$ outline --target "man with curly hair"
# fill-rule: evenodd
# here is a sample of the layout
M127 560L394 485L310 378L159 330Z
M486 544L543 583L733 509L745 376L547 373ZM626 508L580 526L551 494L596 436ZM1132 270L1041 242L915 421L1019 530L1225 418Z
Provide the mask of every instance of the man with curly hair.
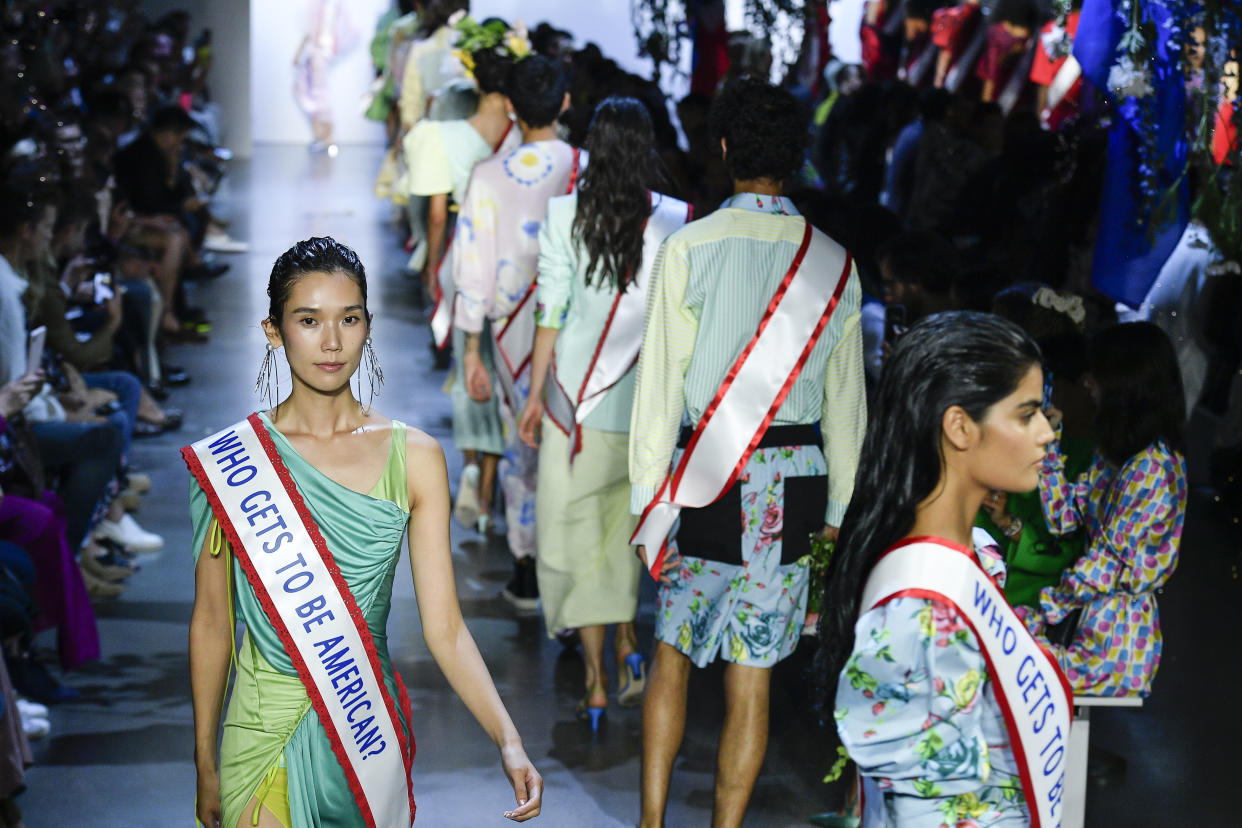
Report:
M794 651L805 621L812 533L834 534L849 501L865 424L865 390L859 317L861 287L844 249L809 225L782 192L784 182L800 168L807 137L808 113L789 92L747 76L727 84L714 103L709 120L734 184L734 194L717 211L671 234L658 253L651 282L630 435L631 510L642 514L669 502L663 486L672 465L688 462L678 490L684 491L694 463L681 459L706 445L704 421L745 419L747 409L773 410L738 461L733 484L714 502L699 508L682 507L662 557L640 546L660 578L654 661L644 705L641 826L663 826L673 764L683 735L690 668L724 659L726 711L718 754L713 826L740 826L766 751L771 667ZM769 348L759 374L781 372L781 389L761 398L757 383L739 380L748 350L767 331L780 331L778 353ZM784 297L796 283L806 304L827 308L802 329L792 324Z

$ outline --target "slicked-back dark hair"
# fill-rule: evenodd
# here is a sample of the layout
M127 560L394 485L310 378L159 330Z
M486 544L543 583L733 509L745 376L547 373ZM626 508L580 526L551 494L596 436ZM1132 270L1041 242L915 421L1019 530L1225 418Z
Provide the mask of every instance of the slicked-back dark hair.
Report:
M650 212L649 190L657 184L658 166L651 120L644 106L634 98L613 96L605 99L596 107L585 144L592 161L584 170L579 183L577 206L572 231L573 240L585 249L587 256L586 282L624 292L642 262L644 226Z
M541 128L553 124L559 116L567 88L567 82L560 63L540 55L530 55L515 63L509 73L507 93L519 119L530 128Z
M1186 413L1182 380L1174 349L1166 333L1156 325L1148 322L1134 322L1115 325L1103 330L1092 339L1088 353L1089 372L1099 391L1096 425L1097 444L1102 454L1115 464L1121 465L1153 443L1162 441L1170 448L1184 454Z
M743 76L730 82L720 91L712 105L708 123L714 140L724 139L727 146L725 163L733 180L771 179L779 182L796 172L802 164L808 140L809 113L806 107L788 91L751 76Z
M364 267L356 254L352 249L330 237L314 237L298 242L279 257L273 265L267 290L269 298L269 317L278 327L282 321L284 309L294 287L301 277L309 273L340 273L347 276L358 285L363 299L363 314L369 323L370 315L366 308L367 296L367 285Z
M917 508L939 485L943 472L942 417L950 407L959 406L975 421L983 421L991 407L1014 392L1027 372L1041 361L1038 345L1018 325L991 314L957 311L931 315L913 326L897 343L883 370L869 417L853 492L830 565L820 621L821 647L815 661L823 715L831 713L839 676L854 647L854 627L860 608L861 592L878 557L911 530L916 518Z

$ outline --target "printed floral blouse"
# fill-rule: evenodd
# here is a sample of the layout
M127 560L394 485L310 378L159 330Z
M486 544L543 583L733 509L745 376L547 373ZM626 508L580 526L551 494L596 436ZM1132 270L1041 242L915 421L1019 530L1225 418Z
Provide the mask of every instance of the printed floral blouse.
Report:
M951 605L930 599L909 597L896 599L862 614L855 627L855 647L840 677L835 703L837 728L841 741L863 775L883 793L887 824L911 828L976 828L1030 825L1017 764L1009 745L1009 736L977 638ZM984 570L1003 586L1004 564L999 548L975 548Z
M1187 497L1186 465L1182 456L1160 441L1148 447L1119 467L1098 454L1089 469L1073 481L1067 480L1058 441L1053 443L1044 464L1040 490L1048 527L1061 535L1083 527L1088 535L1086 552L1057 584L1040 591L1040 616L1029 614L1026 620L1033 633L1040 634L1044 623L1058 623L1077 607L1083 610L1070 646L1056 649L1070 685L1077 695L1148 695L1160 659L1162 642L1155 591L1163 585L1176 567Z

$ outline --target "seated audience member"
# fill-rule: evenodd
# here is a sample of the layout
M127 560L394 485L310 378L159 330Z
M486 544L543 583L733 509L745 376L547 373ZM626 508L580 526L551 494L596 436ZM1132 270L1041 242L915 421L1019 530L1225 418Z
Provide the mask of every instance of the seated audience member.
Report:
M1031 0L999 0L990 14L985 48L976 68L976 74L983 82L982 101L996 101L1005 89L1027 50L1032 31L1035 27L1037 10Z
M1019 286L1002 291L993 301L993 312L1018 324L1039 344L1043 359L1045 392L1051 391L1050 404L1065 415L1060 442L1067 478L1076 480L1090 466L1096 449L1093 434L1094 405L1084 381L1088 340L1083 331L1085 312L1080 298L1059 293L1048 287ZM985 501L976 523L998 541L1005 558L1008 577L1003 590L1011 604L1037 607L1041 590L1059 583L1063 571L1074 564L1085 550L1085 528L1053 535L1045 519L1039 491L1016 493L993 492Z
M183 142L198 124L177 106L157 109L146 130L131 143L120 150L115 157L115 172L122 197L132 208L137 216L132 232L137 242L161 251L159 267L152 269L165 307L161 326L165 333L174 334L182 330L181 320L176 312L177 294L182 278L209 278L222 274L228 265L203 263L196 251L201 246L208 219L205 200L198 195L189 175L180 165Z
M956 250L950 242L932 231L913 230L902 232L880 244L876 252L881 284L881 301L872 300L864 304L861 318L864 352L864 362L868 377L874 384L879 378L886 344L891 347L893 338L924 317L953 308L952 288L959 269L959 258Z
M1161 657L1162 640L1155 592L1166 583L1177 563L1187 497L1184 403L1175 355L1167 336L1150 322L1121 324L1104 330L1092 340L1089 352L1089 383L1097 404L1096 431L1098 451L1089 469L1075 479L1068 478L1060 441L1052 443L1041 474L1040 492L1049 528L1058 535L1084 528L1087 533L1086 552L1056 585L1041 590L1038 610L1027 618L1034 632L1062 621L1076 610L1082 611L1069 645L1056 650L1074 693L1086 695L1148 695ZM1051 420L1058 426L1062 414L1053 408Z

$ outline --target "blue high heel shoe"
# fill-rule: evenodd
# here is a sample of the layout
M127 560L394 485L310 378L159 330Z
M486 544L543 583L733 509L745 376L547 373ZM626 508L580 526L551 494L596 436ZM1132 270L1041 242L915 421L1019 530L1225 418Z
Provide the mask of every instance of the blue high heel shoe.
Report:
M597 734L604 719L606 714L606 707L596 707L589 705L587 697L578 703L576 714L579 720L589 722L590 728L593 735Z
M645 688L646 676L646 666L644 657L639 653L635 652L625 657L620 679L620 685L618 689L618 703L624 707L631 707L639 705Z

